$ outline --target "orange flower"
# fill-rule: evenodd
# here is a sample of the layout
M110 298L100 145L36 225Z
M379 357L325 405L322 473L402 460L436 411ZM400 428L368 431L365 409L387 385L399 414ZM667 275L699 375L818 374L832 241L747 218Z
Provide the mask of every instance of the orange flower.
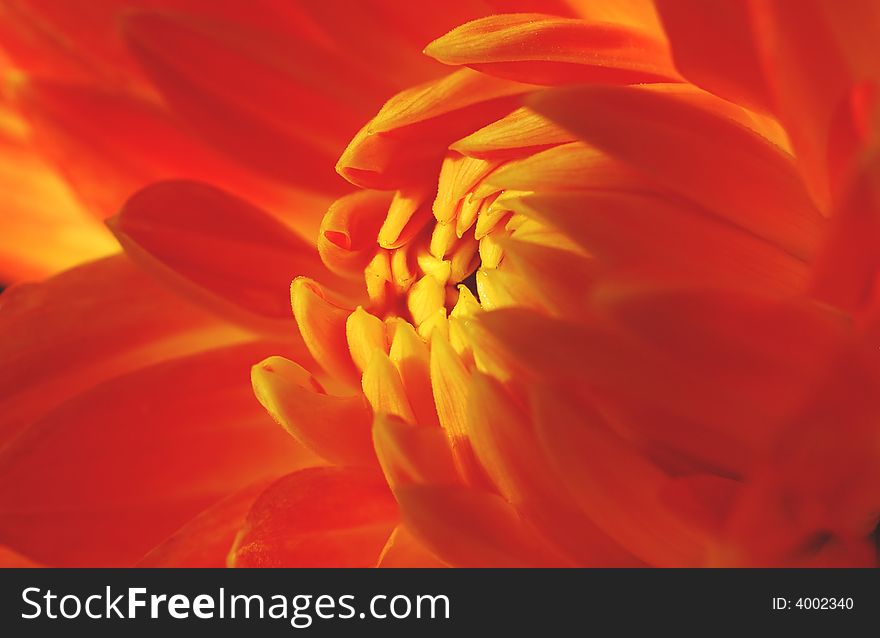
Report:
M84 154L69 176L79 195L100 211L146 180L171 177L209 180L276 212L272 218L241 199L196 182L177 179L148 186L130 198L110 225L126 253L6 294L2 322L15 338L4 347L7 445L0 452L0 540L20 557L55 564L376 565L530 566L871 565L878 561L873 537L880 505L876 275L878 187L876 84L880 76L871 45L880 25L873 3L691 2L576 3L537 2L454 16L438 3L415 16L392 2L335 13L328 4L265 2L264 11L210 17L196 0L129 14L122 32L132 60L84 56L89 77L113 78L113 97L53 86L20 100L58 160ZM267 426L242 379L243 364L273 354L251 370L256 397L293 438ZM91 31L58 10L40 16L76 41ZM97 144L132 127L145 127L125 136L128 152ZM362 190L349 192L322 161L338 154L337 173ZM356 133L377 103L403 87ZM104 127L80 115L111 113ZM290 296L299 336L293 338L286 294ZM116 40L96 42L96 51L117 51ZM76 80L48 56L51 73ZM146 109L166 123L146 129ZM284 66L307 52L317 62Z

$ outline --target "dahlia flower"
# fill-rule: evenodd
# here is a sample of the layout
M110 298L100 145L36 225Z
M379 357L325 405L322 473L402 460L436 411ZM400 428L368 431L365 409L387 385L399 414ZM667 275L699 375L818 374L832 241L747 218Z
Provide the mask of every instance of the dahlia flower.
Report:
M12 246L0 245L0 264L14 281L110 253L39 283L19 283L0 297L2 412L0 416L0 554L9 564L260 566L735 566L876 565L880 488L880 372L877 283L880 200L877 91L880 12L874 2L754 0L498 1L473 3L327 2L212 3L200 0L101 0L82 13L61 1L5 1L1 31L7 74L2 179L14 181ZM50 240L44 251L25 237L42 223ZM118 253L96 220L108 217Z

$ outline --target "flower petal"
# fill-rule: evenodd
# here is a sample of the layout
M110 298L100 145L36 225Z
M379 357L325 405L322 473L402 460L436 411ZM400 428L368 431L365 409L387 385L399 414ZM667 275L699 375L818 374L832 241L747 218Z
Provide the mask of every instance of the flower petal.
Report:
M386 353L380 350L375 350L369 362L365 369L362 380L362 386L364 394L372 407L374 412L396 416L411 424L415 421L409 401L397 370Z
M260 482L225 498L207 509L188 522L167 539L148 553L136 566L144 568L169 567L178 568L221 568L226 566L227 559L236 535L243 524L246 516L255 500L267 488L268 482Z
M809 278L809 265L752 234L707 214L686 202L675 201L665 197L635 192L614 192L601 189L530 195L510 202L510 206L519 212L555 227L594 256L596 270L657 282L684 282L720 286L733 286L789 294L805 291Z
M4 363L0 370L0 436L4 441L63 402L99 383L121 374L171 358L252 339L252 335L220 320L168 292L135 267L124 254L74 268L38 284L20 284L9 289L0 296L0 330L5 335L0 344L0 358ZM297 355L302 361L307 351L300 345Z
M593 23L541 14L522 13L491 16L473 21L459 27L429 44L425 50L426 54L446 64L463 65L507 79L537 84L604 83L624 84L671 80L677 77L664 41L623 26L606 23Z
M5 546L0 545L0 568L37 568L44 566L24 556Z
M374 468L376 463L371 440L372 411L362 395L344 396L335 396L324 393L312 375L299 365L282 357L273 356L254 366L251 375L255 395L276 421L280 424L297 440L320 456L335 464Z
M880 236L880 154L867 159L858 171L848 191L843 194L830 222L826 239L812 272L811 290L817 298L850 312L857 313L877 303L875 286L880 266L880 248L877 241Z
M343 384L358 387L360 383L360 375L352 359L346 337L346 323L351 311L332 302L323 288L314 281L303 277L297 277L291 285L290 290L293 313L304 342L319 365L333 377Z
M250 362L273 351L284 351L284 344L258 342L230 348L223 348L151 366L107 381L56 408L7 444L0 453L0 541L40 561L57 566L129 566L196 514L226 495L248 484L295 468L312 457L289 438L256 403L246 381ZM59 542L58 529L64 529L64 542Z
M388 214L391 201L389 194L375 191L359 191L334 202L323 217L318 235L317 246L320 257L329 270L344 277L363 278L363 271L375 252L380 229Z
M314 248L279 222L248 203L207 185L186 181L169 181L151 185L130 198L117 217L110 221L111 228L132 257L167 282L237 319L284 331L282 323L290 316L286 292L291 281L298 276L318 277L344 290L357 288L328 273Z
M530 527L518 517L515 510L499 496L467 487L433 486L413 486L399 487L396 491L404 523L425 546L445 562L458 567L504 567L569 566L569 561L559 554Z
M398 372L417 423L421 425L439 426L439 421L434 402L430 376L428 347L408 321L399 318L389 323L389 333L393 334L389 355Z
M288 475L273 483L255 502L230 554L230 565L237 567L372 567L376 565L384 546L398 522L397 506L383 480L369 472L348 468L327 468L307 468Z
M358 306L348 317L346 321L346 339L352 358L359 370L364 371L371 362L375 351L387 353L389 349L385 323L377 317Z
M611 285L593 291L594 316L581 317L577 324L554 320L521 310L511 309L482 314L473 319L475 347L525 379L552 379L560 383L582 383L602 398L602 412L638 444L647 445L658 454L676 456L692 468L710 468L730 476L742 475L771 445L786 419L806 400L847 338L850 328L839 314L818 304L722 290L632 289ZM541 348L532 347L536 335L541 335Z
M772 0L755 4L752 12L756 45L764 65L770 91L776 106L776 113L788 132L807 186L822 210L829 210L836 196L828 179L841 169L830 164L829 144L834 142L833 131L834 114L848 98L849 91L857 82L868 81L876 84L880 79L880 67L873 53L879 18L875 2L856 0L841 7L838 3L816 0L795 5L784 1Z
M582 142L572 142L559 145L507 163L487 177L486 182L500 188L526 191L603 189L637 191L656 191L661 188L646 175Z
M711 2L696 0L658 0L657 7L670 42L676 67L686 79L703 88L733 102L763 111L771 111L773 104L753 37L749 4L738 0L715 0Z
M468 406L470 417L470 435L476 454L504 497L548 538L552 540L580 565L622 567L641 563L624 550L572 504L559 489L559 483L547 458L543 453L530 417L497 382L485 375L475 374Z
M123 33L130 50L176 113L215 146L268 177L315 191L337 194L345 191L344 183L327 169L362 120L377 105L377 97L385 93L344 62L339 56L300 37L285 37L267 30L255 31L243 26L159 12L138 12L123 18ZM309 60L309 64L281 64L279 60Z
M422 568L440 568L448 566L437 558L429 551L402 525L398 525L392 533L383 549L376 567L385 568L415 567Z
M246 193L251 200L263 205L289 204L290 195L197 140L159 105L147 98L120 90L69 84L25 77L17 80L12 84L14 102L30 125L31 144L55 165L93 215L104 218L115 213L130 194L154 181L182 178L219 183L232 192ZM308 225L300 221L300 227L313 229L317 223L314 214ZM313 197L319 211L323 203ZM299 195L304 206L308 198Z
M534 88L526 85L488 77L468 69L462 69L440 79L405 91L391 98L373 119L355 136L338 161L336 168L343 177L358 186L383 190L398 189L436 173L448 145L514 110L519 104L521 94Z
M791 158L765 139L723 116L708 110L687 96L630 87L586 87L557 90L536 95L532 105L537 111L567 127L583 139L615 157L631 164L665 186L689 198L712 213L780 246L796 257L804 258L813 255L820 237L822 217L810 201Z
M384 413L377 413L373 425L373 439L376 453L389 485L394 491L403 485L414 484L456 485L462 482L457 470L448 439L440 428L426 427L408 423L395 416Z
M778 435L774 445L736 499L726 530L735 550L727 559L732 564L780 566L820 565L851 566L876 566L876 532L880 507L880 467L876 424L880 414L880 392L875 364L874 344L867 360L861 352L847 351L837 360L822 383L815 386L811 398Z
M0 102L0 192L4 192L4 208L3 231L0 235L0 279L7 284L24 280L42 278L92 259L96 259L118 252L119 247L105 227L80 205L75 196L62 179L38 154L26 139L26 127L19 117Z
M553 462L559 477L579 505L605 533L639 558L655 566L700 566L707 550L706 539L665 507L657 497L658 490L667 481L664 474L604 424L598 414L583 406L570 405L548 389L535 387L532 396L532 405L538 436Z
M542 147L574 141L574 135L529 109L522 107L504 117L462 138L451 145L449 149L471 157L485 157L497 155L502 153L521 152L526 149L535 150Z

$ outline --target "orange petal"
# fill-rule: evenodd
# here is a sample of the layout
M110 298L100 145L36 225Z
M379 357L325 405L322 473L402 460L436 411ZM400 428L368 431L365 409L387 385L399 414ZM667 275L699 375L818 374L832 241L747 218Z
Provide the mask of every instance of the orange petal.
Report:
M0 436L4 441L64 401L112 377L167 359L254 338L246 332L222 321L175 296L149 278L123 254L78 267L38 284L23 284L10 288L0 296L0 330L5 336L0 345L0 357L5 363L0 369ZM300 345L296 357L307 361L305 348Z
M677 77L663 41L627 27L605 23L594 23L539 14L523 14L491 15L456 28L428 45L424 53L446 64L463 65L504 78L536 84L605 83L626 84L669 80Z
M244 523L246 516L255 500L267 487L268 482L260 482L225 498L201 513L152 550L138 562L137 567L153 568L160 567L221 568L226 566L227 558L237 533Z
M508 267L493 269L479 269L476 276L476 285L482 307L486 310L494 310L511 307L522 307L532 309L543 309L539 292L528 285L520 273L514 272Z
M711 2L696 0L658 0L657 7L670 43L676 68L691 82L719 96L745 106L764 111L772 110L772 102L754 40L749 4L738 0L718 0Z
M490 173L498 165L497 161L478 159L456 154L449 154L444 159L440 170L437 196L433 205L434 216L440 224L446 224L454 218L457 205L476 184Z
M732 286L790 294L803 291L807 286L810 271L807 265L774 245L716 218L685 202L676 201L657 195L596 190L531 195L510 202L511 207L523 214L555 227L595 257L595 266L605 272L624 273L648 281L701 283L716 286Z
M331 271L342 276L359 278L363 278L363 270L375 252L379 230L389 213L390 198L388 194L375 191L359 191L342 198L333 203L322 220L317 242L318 251L323 262Z
M312 458L264 414L245 381L249 363L273 351L284 351L284 344L257 342L172 360L114 378L62 404L8 443L0 454L0 473L6 478L0 487L0 541L39 561L58 566L115 566L132 564L195 515L228 494L261 479L289 471ZM63 528L65 542L59 543L58 530Z
M230 554L229 564L236 567L374 567L383 549L398 520L397 506L383 480L366 471L347 468L310 468L287 475L275 482L256 500Z
M629 26L655 34L659 37L663 37L663 31L654 6L654 0L617 0L611 3L598 3L591 0L565 0L575 10L575 14L585 20L593 22L610 22ZM558 11L551 11L557 15L563 15Z
M413 486L399 487L396 492L404 523L425 546L442 560L455 567L504 567L566 566L570 563L557 552L528 525L521 520L514 509L499 496L467 487Z
M328 0L323 2L303 3L302 9L320 28L323 34L366 76L378 80L389 87L386 94L409 87L441 74L445 71L440 65L420 54L424 43L460 23L474 17L475 12L485 12L489 8L465 2L452 5L434 0L421 2L419 7L411 7L392 0L381 0L367 4L352 4L346 0Z
M373 439L376 453L389 485L395 490L404 485L417 484L450 485L460 484L461 480L457 472L448 440L441 429L414 425L403 421L397 417L378 412L375 417L373 427Z
M313 248L279 222L247 203L212 187L194 182L172 181L151 185L133 196L109 225L130 255L137 261L177 287L238 318L265 323L278 322L277 330L290 315L286 292L291 280L298 276L318 276L327 281L327 272ZM331 276L330 284L336 283L345 288L341 280Z
M376 349L365 369L362 380L362 386L364 394L372 407L374 412L396 416L409 423L414 423L415 419L404 388L396 368L386 353Z
M327 298L327 294L318 283L303 277L298 277L293 281L290 290L293 313L304 342L315 359L333 378L353 386L359 386L360 376L351 357L346 337L346 323L351 311L336 305Z
M430 356L430 371L434 400L440 424L450 441L457 466L461 475L477 486L485 483L485 474L476 458L468 436L468 424L467 403L470 381L470 373L465 367L463 361L450 344L447 336L435 332L431 339Z
M332 194L344 192L344 183L328 169L347 140L355 133L360 122L374 109L386 90L373 85L338 55L301 37L289 37L270 31L252 31L245 26L158 12L143 12L128 14L122 21L123 33L130 50L173 109L188 125L221 150L268 177L312 190ZM278 60L309 60L304 64L280 64Z
M822 210L827 210L833 202L829 176L829 146L833 114L848 97L848 92L857 81L870 79L879 80L876 56L864 52L873 50L877 26L876 7L873 2L857 0L842 7L833 2L813 1L795 5L786 1L772 0L754 5L752 13L756 46L764 66L770 92L775 102L777 115L789 133L798 162L811 193Z
M429 187L423 184L419 184L415 186L405 188L396 192L388 209L387 216L382 225L378 234L378 242L381 247L388 249L399 248L409 241L431 218L431 213L427 206L423 206L429 199Z
M810 201L791 158L765 139L721 115L705 109L686 96L626 87L587 87L557 90L536 95L532 105L537 111L565 126L590 143L643 171L662 184L699 204L714 214L780 246L795 256L803 258L813 255L820 235L822 217Z
M365 370L372 360L374 352L378 350L386 354L389 348L385 324L377 317L365 311L362 307L358 306L348 317L346 321L346 338L351 356L356 365L361 371Z
M430 378L428 347L409 322L399 318L390 323L393 334L389 355L397 370L412 409L416 422L421 425L440 426L434 402Z
M451 145L449 149L471 157L486 157L514 151L536 150L542 147L570 142L576 139L572 134L528 108L522 107L504 117L462 138Z
M660 187L648 177L634 170L626 164L580 142L573 142L560 145L505 164L486 178L486 182L499 188L528 191L605 189L616 190L657 191Z
M880 412L880 393L875 363L860 353L850 351L844 353L829 369L823 382L815 385L810 399L779 434L772 449L739 494L725 529L739 554L731 557L733 563L751 565L777 565L832 564L840 566L876 566L875 536L880 508L880 477L876 425Z
M385 568L415 567L422 568L437 568L448 567L421 544L417 538L402 525L398 525L392 533L383 549L376 567Z
M814 297L850 312L862 311L875 302L875 284L880 268L880 248L877 243L880 232L880 156L874 154L859 169L848 191L842 197L839 205L829 223L827 237L813 269L811 286Z
M324 393L313 376L297 364L281 357L273 356L252 367L251 377L255 395L276 421L280 424L297 440L320 456L335 464L363 467L376 467L370 434L372 422L372 412L362 395L346 396L335 396Z
M336 169L344 178L361 187L385 190L398 188L435 174L449 144L514 110L519 104L519 96L533 87L488 77L468 69L462 69L436 81L412 88L391 98L373 119L355 136L337 163Z
M130 194L153 181L184 178L222 184L229 191L247 194L248 198L262 204L289 204L291 196L198 141L163 109L148 98L127 93L119 89L104 89L48 81L40 78L19 78L11 85L15 103L30 125L31 144L55 165L93 215L103 218L114 214ZM312 218L299 226L314 230L323 201L310 202L305 196L297 196L303 209L298 216ZM308 203L317 203L315 211L310 213Z
M654 566L700 566L707 548L705 539L661 503L657 493L667 477L655 466L603 424L599 415L581 406L569 405L549 389L535 387L532 395L533 411L538 435L560 478L578 504L605 533L636 556Z
M541 309L552 315L577 317L586 309L589 285L597 270L592 260L571 251L541 245L537 243L512 238L504 240L500 244L504 251L505 267L518 275L525 286L539 298ZM557 273L567 273L566 277L559 277Z
M468 406L470 421L469 435L477 455L503 496L547 537L551 539L580 565L591 566L620 566L638 565L639 561L625 551L572 504L561 491L552 468L542 451L529 415L495 380L482 374L475 374Z
M84 262L118 252L119 247L106 228L83 208L63 180L38 154L26 137L26 127L17 114L5 108L0 100L0 191L5 194L3 232L0 236L0 279L7 284L27 279L39 279Z
M5 546L0 545L0 568L37 568L44 566L24 556Z
M732 475L743 473L771 445L784 420L807 398L846 338L849 327L842 317L826 308L803 301L785 301L751 294L705 290L636 290L614 285L593 292L593 307L607 315L581 318L578 324L542 318L533 313L511 309L481 314L472 321L479 330L476 343L508 368L518 360L518 375L568 382L581 379L604 397L603 409L627 435L657 450L684 456L699 467L719 468ZM541 348L532 347L536 335L541 335ZM491 341L505 345L500 351Z

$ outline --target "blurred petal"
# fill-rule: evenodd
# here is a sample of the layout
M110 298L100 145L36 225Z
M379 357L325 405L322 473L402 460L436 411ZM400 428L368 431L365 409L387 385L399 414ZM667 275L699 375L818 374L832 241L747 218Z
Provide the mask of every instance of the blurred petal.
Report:
M724 98L748 107L764 111L772 111L773 105L753 37L753 28L748 3L737 0L715 0L708 2L697 0L658 0L657 7L670 42L675 65L685 78L697 85Z
M244 523L246 516L255 500L267 487L268 482L260 482L225 498L201 513L183 526L167 539L147 554L136 566L141 567L186 567L221 568L225 566L236 535Z
M641 559L656 566L700 566L706 549L705 539L663 506L655 496L666 478L663 473L602 423L599 415L579 406L568 405L545 389L536 389L532 395L533 407L538 435L552 461L560 479L580 506L605 533ZM651 534L643 533L646 526L650 526Z
M402 485L416 484L453 485L461 483L448 440L440 428L427 427L410 424L394 416L381 413L375 416L373 427L373 439L377 456L389 485L395 491Z
M568 501L548 460L541 450L541 446L529 417L495 381L484 375L475 375L468 405L470 417L470 436L478 457L504 497L521 512L546 536L551 539L581 565L592 566L609 566L638 565L639 561L625 551Z
M268 31L253 31L243 26L164 13L141 12L127 15L122 26L128 47L176 113L213 145L267 176L311 190L333 194L344 192L344 183L328 169L336 155L383 94L345 64L338 56L302 38L287 38ZM310 64L284 65L278 61L288 59L308 59Z
M597 314L576 324L550 319L517 308L487 313L474 318L476 348L498 353L492 342L504 344L502 362L524 378L565 383L581 381L603 398L603 410L637 444L648 445L659 454L678 455L693 464L736 476L750 467L772 444L783 422L811 393L848 336L849 328L845 319L828 308L801 301L785 301L747 293L717 290L629 289L611 286L593 292ZM541 348L531 347L536 334L542 335Z
M455 567L503 567L568 566L568 561L556 552L529 526L520 519L513 507L497 495L465 487L414 486L400 487L395 493L400 504L402 517L407 527L434 553L442 560Z
M409 532L405 526L398 525L392 533L382 551L377 567L386 568L416 567L421 568L440 568L448 566L437 558L429 551Z
M0 568L33 568L42 567L44 566L24 556L5 546L0 545Z
M345 290L352 286L329 274L314 248L279 222L248 203L213 187L194 182L173 181L154 184L135 194L111 222L111 227L131 257L180 291L237 319L280 330L286 329L283 323L290 314L286 291L291 280L298 276L318 276Z
M119 248L108 231L82 207L71 190L43 159L27 144L25 124L10 110L6 110L0 103L0 192L4 193L4 215L0 237L0 279L6 283L49 276L58 271L117 252Z
M270 486L256 501L247 516L245 525L238 536L230 556L230 566L241 567L374 567L398 520L397 506L383 480L368 472L347 468L310 468L287 475Z
M864 310L872 303L876 304L876 282L880 267L880 166L880 156L875 155L866 160L859 170L847 193L842 196L839 207L834 211L824 245L816 261L812 274L812 292L819 299L847 311L856 313Z
M558 90L537 95L532 106L612 156L632 164L669 188L689 198L712 213L780 246L798 258L809 257L815 251L821 229L822 218L805 191L791 158L763 138L727 119L697 105L684 96L627 87L589 87Z
M600 190L531 195L510 203L517 211L546 223L560 230L594 256L597 270L658 282L682 281L720 286L727 285L788 294L801 292L806 289L809 276L808 265L752 234L705 213L696 207L660 196Z
M808 188L822 210L828 210L833 201L829 176L829 143L833 141L830 135L834 113L847 98L849 90L855 82L867 80L880 81L880 66L872 53L880 20L875 2L860 0L841 4L824 0L809 0L796 4L777 0L752 5L756 45L763 63L770 90L776 105L776 112L789 134Z
M132 564L190 518L229 493L255 481L293 469L310 458L263 412L246 382L249 363L269 352L285 349L282 344L259 342L207 352L147 367L103 383L59 406L7 444L0 453L0 473L6 478L0 487L0 540L42 562L62 566L106 566Z
M60 404L95 385L111 378L163 360L252 339L247 332L219 320L168 292L135 267L126 256L120 255L75 268L38 284L20 284L0 294L0 325L4 338L0 344L0 356L4 363L0 370L0 436L5 440ZM296 356L302 361L305 350L300 344ZM290 348L297 340L291 334Z
M257 203L277 203L284 195L281 189L255 176L229 158L219 154L195 139L158 104L148 98L118 90L48 81L40 78L21 78L13 84L15 104L31 125L32 144L47 158L52 161L93 215L103 218L112 215L134 191L154 181L175 178L213 181L234 192L245 193Z

